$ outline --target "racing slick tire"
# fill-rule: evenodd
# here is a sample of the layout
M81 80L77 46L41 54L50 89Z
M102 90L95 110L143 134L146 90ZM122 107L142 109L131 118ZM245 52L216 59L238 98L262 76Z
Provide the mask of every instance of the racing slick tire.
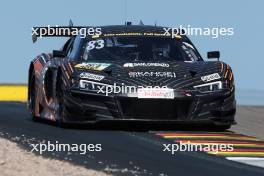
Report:
M37 121L38 119L35 114L36 100L36 91L35 76L35 72L34 69L30 75L28 91L28 107L30 114L30 116L33 121Z
M57 107L56 111L57 119L56 121L58 125L59 126L63 128L65 128L69 126L65 123L66 109L64 103L64 88L65 90L64 84L62 80L62 78L60 74L59 73L56 87L57 88L56 93Z

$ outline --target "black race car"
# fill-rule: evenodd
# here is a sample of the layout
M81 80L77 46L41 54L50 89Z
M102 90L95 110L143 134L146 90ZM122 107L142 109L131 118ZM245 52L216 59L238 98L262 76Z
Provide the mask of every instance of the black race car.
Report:
M226 129L235 123L234 119L236 107L234 77L230 66L219 60L220 55L219 51L208 52L208 58L216 58L211 61L204 61L191 41L185 36L178 35L174 37L164 34L164 27L137 25L120 25L116 26L102 26L102 35L95 35L84 37L80 35L70 37L61 50L54 50L53 53L39 55L30 63L28 82L28 102L31 115L34 119L43 118L58 122L62 124L73 123L92 123L100 121L131 121L161 123L180 123L209 124L221 129Z

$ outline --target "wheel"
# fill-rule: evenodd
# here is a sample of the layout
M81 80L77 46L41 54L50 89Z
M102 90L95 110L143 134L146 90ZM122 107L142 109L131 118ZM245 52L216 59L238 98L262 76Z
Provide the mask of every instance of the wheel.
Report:
M30 116L31 116L32 120L36 121L37 119L35 115L36 99L36 92L35 77L35 72L33 71L30 77L28 92L28 99Z
M57 88L56 92L57 108L56 112L57 118L57 123L59 126L64 128L67 127L66 122L65 124L66 110L64 103L64 84L60 75L58 77L56 88Z

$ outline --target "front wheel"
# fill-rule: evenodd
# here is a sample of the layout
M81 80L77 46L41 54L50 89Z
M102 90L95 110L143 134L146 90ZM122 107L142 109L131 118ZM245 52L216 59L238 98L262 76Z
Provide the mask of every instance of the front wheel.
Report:
M30 76L28 90L28 105L30 106L28 106L31 118L32 118L32 120L36 121L37 119L35 115L36 99L36 92L35 77L35 72L33 71Z
M56 120L58 125L61 127L67 127L66 122L65 124L66 110L64 103L64 84L62 80L61 76L59 76L58 79L56 87L57 87L56 93L57 105L56 116L57 114L57 120Z

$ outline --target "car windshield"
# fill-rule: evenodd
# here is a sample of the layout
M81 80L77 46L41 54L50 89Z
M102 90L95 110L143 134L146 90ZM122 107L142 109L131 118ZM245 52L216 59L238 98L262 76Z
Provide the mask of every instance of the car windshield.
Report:
M190 44L174 38L156 37L110 37L106 38L102 38L86 40L82 59L85 61L112 61L117 60L132 61L195 61L200 60L199 55L193 46Z

